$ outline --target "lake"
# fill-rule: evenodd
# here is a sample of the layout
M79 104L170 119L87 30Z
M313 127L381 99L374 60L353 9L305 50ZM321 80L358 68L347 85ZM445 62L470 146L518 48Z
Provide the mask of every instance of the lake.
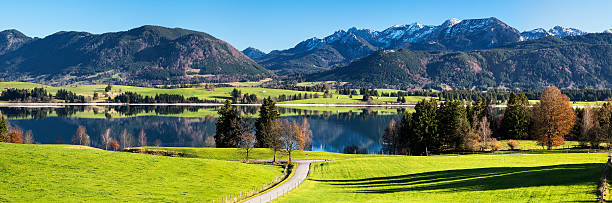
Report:
M118 140L123 131L131 135L127 142L134 146L138 145L137 136L142 129L146 134L148 146L187 147L214 147L214 139L217 107L189 106L113 106L109 107L95 106L67 106L65 107L44 107L40 108L20 107L1 107L0 112L9 119L10 124L18 127L25 131L31 130L36 143L47 144L71 144L71 138L78 126L84 126L90 138L92 147L100 147L100 135L108 129L112 137ZM381 142L384 129L391 119L399 119L405 108L354 107L279 107L283 119L295 120L299 122L307 118L313 133L312 151L363 153L375 154L381 152ZM257 116L258 107L247 107L241 106L237 109L253 123Z

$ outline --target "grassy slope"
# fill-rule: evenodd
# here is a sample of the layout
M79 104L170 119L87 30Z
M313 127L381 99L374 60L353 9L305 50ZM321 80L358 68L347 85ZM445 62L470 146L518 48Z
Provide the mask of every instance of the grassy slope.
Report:
M524 202L595 201L595 191L602 166L606 162L607 154L548 154L546 155L501 155L477 156L389 157L353 159L314 164L308 180L296 190L280 198L278 202L475 202Z
M36 202L40 201L61 202L68 199L72 201L135 202L147 201L152 202L189 201L209 202L219 197L259 186L272 180L282 173L282 168L273 166L246 164L215 160L165 157L139 154L112 152L93 149L70 149L60 145L21 145L0 143L0 201Z
M148 147L146 148L158 149L182 152L187 154L194 155L199 158L225 160L245 160L245 155L243 149L233 148L200 148L178 147ZM294 151L292 155L292 159L296 160L339 159L359 158L366 157L380 157L380 155L347 154L326 152L306 151ZM250 160L273 160L273 152L267 148L256 148L249 154ZM285 153L277 152L277 159L287 160L288 156Z

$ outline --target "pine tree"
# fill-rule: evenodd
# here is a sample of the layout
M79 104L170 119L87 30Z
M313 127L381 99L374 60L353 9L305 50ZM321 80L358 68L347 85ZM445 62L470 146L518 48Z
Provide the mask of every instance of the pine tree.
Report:
M466 113L465 108L462 102L457 100L451 100L445 102L441 104L438 110L437 117L438 123L438 130L440 137L440 144L447 147L449 149L460 150L464 148L465 137L470 132L470 126L467 117Z
M263 147L269 147L274 143L269 143L275 141L275 137L274 133L276 133L274 126L278 123L274 122L280 119L280 115L274 101L269 97L268 98L264 98L263 103L260 110L260 115L255 124L256 130L256 134L258 146Z
M438 106L436 100L430 99L432 100L423 100L418 103L415 107L415 111L411 117L412 125L411 123L412 130L412 134L409 141L410 145L411 153L417 154L423 154L428 155L432 152L440 152L441 141L438 132L438 127L437 112Z
M530 114L528 105L529 105L527 97L522 93L518 95L511 93L508 102L506 110L505 110L501 126L502 131L505 139L527 139L528 135L529 126L531 122Z
M216 134L214 135L216 147L221 148L237 147L242 131L241 121L242 119L238 113L236 108L233 106L229 100L226 100L224 106L222 106L218 112L219 116L220 116L216 124Z

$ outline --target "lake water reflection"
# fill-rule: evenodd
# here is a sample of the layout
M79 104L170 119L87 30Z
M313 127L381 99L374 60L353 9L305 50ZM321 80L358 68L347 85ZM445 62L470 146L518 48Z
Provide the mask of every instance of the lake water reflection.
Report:
M25 130L31 130L34 136L35 142L45 144L70 144L72 136L79 125L85 126L90 137L92 146L100 148L100 135L109 128L112 137L119 140L123 131L131 135L131 140L124 141L136 146L138 133L142 130L147 134L147 145L152 146L156 145L178 147L214 147L214 138L217 107L173 106L130 106L96 107L71 106L56 108L15 108L1 107L0 111L4 116L8 117L11 124ZM389 108L327 107L319 108L305 107L278 108L284 119L296 120L300 122L304 119L309 121L313 135L313 151L339 152L379 153L381 149L381 137L388 122L392 119L398 119L405 108ZM239 111L254 121L259 107L238 107Z

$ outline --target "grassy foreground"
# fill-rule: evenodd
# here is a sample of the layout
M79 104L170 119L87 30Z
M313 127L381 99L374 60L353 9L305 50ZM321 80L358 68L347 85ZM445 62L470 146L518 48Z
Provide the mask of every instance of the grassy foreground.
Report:
M607 154L543 154L541 155L503 155L467 156L397 157L363 158L320 163L314 164L308 180L299 188L280 198L277 202L475 202L575 202L594 201L596 197L595 191L602 168L607 158Z
M271 181L282 173L282 168L268 165L247 164L217 160L165 157L140 154L113 152L94 149L74 149L79 146L61 145L24 145L0 143L0 201L35 202L93 201L102 202L176 202L188 201L209 202L217 198L259 186Z
M180 152L200 158L222 160L245 160L245 154L243 150L238 148L200 148L178 147L145 147L151 149L156 149ZM292 160L313 160L336 159L344 159L370 157L380 157L384 155L351 154L334 153L328 152L306 151L294 151L292 154ZM255 148L249 155L249 160L273 160L273 151L267 148ZM282 160L287 160L288 157L285 153L277 152L277 159Z

